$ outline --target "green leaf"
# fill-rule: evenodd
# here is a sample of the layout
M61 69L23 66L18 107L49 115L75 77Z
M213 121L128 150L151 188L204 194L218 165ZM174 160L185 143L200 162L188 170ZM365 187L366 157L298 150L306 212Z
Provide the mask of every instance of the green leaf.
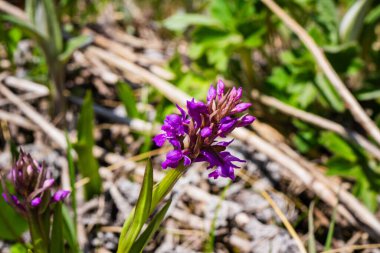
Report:
M7 15L0 15L0 20L12 23L20 28L30 36L34 37L37 41L39 43L47 41L47 38L34 26L28 23L27 22L13 16Z
M125 236L120 238L119 247L118 252L131 252L130 250L132 246L139 234L144 224L149 217L152 200L153 182L153 170L151 160L148 161L146 168L143 182L139 197L136 206L133 219L131 224Z
M130 118L140 118L139 115L137 108L137 104L134 95L133 91L128 84L120 82L118 82L116 87L117 89L117 93L124 106L127 113Z
M77 208L76 193L76 189L75 185L76 181L76 175L73 157L72 156L73 149L72 144L66 131L66 135L67 147L66 153L68 164L70 179L71 195L70 193L71 200L71 204L74 214L73 220L74 224L77 224ZM75 228L75 234L77 234L76 227Z
M92 98L91 91L87 91L82 107L77 127L78 134L77 143L75 143L74 147L78 155L78 167L79 171L83 177L89 178L89 183L85 185L85 190L86 198L89 199L96 195L101 193L102 186L102 182L98 171L99 165L93 154L94 139L93 134L94 117L93 104Z
M76 224L74 224L72 219L70 216L68 209L63 204L62 208L63 226L63 236L71 249L71 252L76 253L80 253L79 245L78 245L76 233Z
M331 132L323 132L319 138L319 142L332 153L336 156L339 157L346 159L347 161L354 162L358 159L354 151L343 139L339 137L335 134Z
M13 253L26 253L28 252L28 248L24 245L20 243L15 243L17 244L12 245L10 249L10 252Z
M233 31L236 29L236 19L237 17L233 15L231 8L232 3L230 1L220 0L213 0L211 3L210 8L210 12L212 16L213 17L219 21L222 25L228 29L228 30Z
M150 209L149 214L152 213L157 206L170 192L176 183L181 177L185 172L187 168L181 164L176 169L170 170L166 173L165 177L157 184L153 187L152 202L150 205ZM132 222L135 215L134 215L136 208L134 208L131 212L128 218L124 222L120 238L125 238L126 235L130 227ZM122 239L120 239L117 253L125 253Z
M183 14L179 13L170 17L163 22L164 27L170 30L178 32L184 32L185 28L186 30L190 25L209 26L217 27L221 27L219 21L211 17L206 16L198 14Z
M370 24L374 24L380 17L380 5L377 6L371 9L369 13L368 12L368 16L367 14L365 18L365 23Z
M380 99L380 89L378 88L373 88L373 89L361 92L356 95L357 99L361 101L366 101L371 100Z
M64 51L59 55L59 59L62 63L66 63L70 58L74 51L82 47L91 43L93 39L92 38L91 36L84 35L80 35L82 36L79 36L72 38L66 43Z
M58 201L55 205L54 210L54 215L52 229L50 244L50 252L59 253L63 253L64 251L63 229L62 207L62 203Z
M335 157L330 158L326 164L328 168L328 170L326 174L330 176L341 176L346 178L355 179L359 178L363 176L361 167L360 166L345 159L337 156L333 156Z
M54 1L48 0L43 0L44 12L45 10L46 15L45 15L47 26L49 36L49 40L53 41L56 54L57 53L62 52L63 48L63 41L61 31L61 29L56 9L54 5Z
M171 204L171 200L169 200L164 206L154 217L150 222L147 227L139 237L134 243L132 247L130 252L142 252L142 251L149 241L150 241L154 234L158 229L168 210Z
M308 252L311 253L316 253L316 243L314 235L314 220L313 215L314 211L315 201L312 201L309 208L308 219Z
M322 94L326 99L328 101L332 108L338 112L343 112L345 109L344 103L330 83L321 73L318 73L315 79L315 82L317 86L320 90Z
M354 3L346 13L343 18L340 25L339 29L339 33L341 41L344 42L352 41L357 39L362 29L365 17L369 10L373 1L371 0L359 0Z
M337 211L339 203L338 201L334 207L331 219L329 226L329 228L325 244L324 249L324 251L327 251L331 249L331 246L334 233L335 228L336 216Z
M28 224L26 220L21 216L9 205L8 205L2 197L0 197L0 239L9 240L16 240L20 238L23 233L27 230L28 226ZM2 188L0 183L0 191L2 194Z

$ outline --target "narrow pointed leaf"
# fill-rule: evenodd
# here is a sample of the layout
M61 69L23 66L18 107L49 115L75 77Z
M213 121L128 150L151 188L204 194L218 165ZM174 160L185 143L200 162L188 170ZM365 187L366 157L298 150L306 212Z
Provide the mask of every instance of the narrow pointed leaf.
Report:
M74 213L73 222L75 224L77 224L77 210L76 193L75 180L76 176L74 163L72 155L73 149L72 144L68 136L67 132L66 131L67 148L66 153L67 151L67 158L69 170L70 180L71 192L70 196L71 198L72 208ZM75 235L76 233L76 227L74 227L75 231Z
M61 52L63 48L63 42L60 24L58 18L56 9L54 5L54 1L48 0L43 0L44 8L47 15L46 16L46 20L49 37L54 43L56 53L57 52Z
M64 251L63 229L62 205L63 204L59 202L55 204L54 211L54 215L50 245L50 252L61 253L65 252Z
M82 47L91 43L92 41L92 37L84 35L82 35L70 39L66 44L64 51L59 55L59 59L62 63L66 63L70 58L74 51Z
M144 224L149 217L152 199L153 183L153 170L151 160L149 160L146 168L143 182L138 201L137 202L132 222L125 237L120 237L120 246L117 252L129 252L134 242L138 236Z
M79 246L78 247L77 237L75 231L76 230L75 228L76 224L74 224L68 210L65 206L62 206L63 227L63 236L64 238L67 242L71 250L70 252L76 253L80 253Z
M171 200L169 200L160 211L156 214L142 234L139 237L133 245L131 249L131 252L137 252L135 253L141 252L153 236L156 231L157 231L165 216L170 206L171 202Z
M79 171L83 177L89 178L90 182L85 185L85 190L86 198L89 199L96 195L101 194L102 182L99 173L99 165L93 154L94 139L93 134L94 116L92 96L90 90L86 94L82 107L77 127L78 135L78 140L74 147L78 155L78 167Z
M124 106L127 113L129 117L134 118L139 118L139 113L138 113L136 100L135 100L133 91L132 90L129 86L129 85L125 83L119 82L117 85L117 93Z

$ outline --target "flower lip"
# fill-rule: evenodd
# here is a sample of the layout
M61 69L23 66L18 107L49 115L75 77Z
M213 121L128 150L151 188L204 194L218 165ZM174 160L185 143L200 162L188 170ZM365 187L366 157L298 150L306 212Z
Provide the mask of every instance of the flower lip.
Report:
M42 201L43 200L39 197L37 197L33 199L30 203L32 207L37 207Z
M70 191L66 190L58 190L53 196L52 198L52 202L56 202L63 201L70 193Z

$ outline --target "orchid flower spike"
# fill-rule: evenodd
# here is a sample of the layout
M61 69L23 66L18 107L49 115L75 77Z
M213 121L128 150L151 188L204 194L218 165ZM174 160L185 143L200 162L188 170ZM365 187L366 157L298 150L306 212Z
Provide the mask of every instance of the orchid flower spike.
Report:
M178 167L181 163L186 166L196 162L208 162L208 169L214 169L208 176L215 179L219 177L228 177L235 180L235 176L234 169L240 168L232 162L246 162L239 159L226 150L227 146L233 141L223 141L218 138L224 138L236 128L250 125L256 118L248 114L243 115L239 117L235 115L245 112L252 104L241 101L242 93L242 88L233 88L225 93L225 85L223 81L219 80L216 88L211 85L207 97L207 104L195 100L187 101L187 112L182 108L178 106L177 107L182 115L172 114L167 116L161 129L162 133L156 135L153 139L157 146L162 146L167 141L175 148L167 154L166 159L161 165L165 169L169 167L174 168Z

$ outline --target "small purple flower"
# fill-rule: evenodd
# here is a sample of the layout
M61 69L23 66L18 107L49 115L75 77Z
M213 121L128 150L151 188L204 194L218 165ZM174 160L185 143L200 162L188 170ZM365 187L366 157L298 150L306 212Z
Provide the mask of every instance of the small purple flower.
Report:
M242 93L242 88L237 89L234 87L229 91L225 92L225 86L222 80L219 80L216 88L211 86L207 95L207 104L195 100L187 101L187 112L177 105L181 115L172 114L167 116L161 129L164 132L156 135L153 139L157 146L162 146L167 140L175 149L166 154L166 159L162 164L163 168L176 168L181 165L188 166L194 162L206 162L210 165L206 169L216 168L208 176L214 178L222 177L235 178L234 169L240 168L233 162L245 162L225 150L232 141L221 141L217 140L218 136L224 138L236 128L246 126L252 123L256 118L248 114L239 117L235 115L245 111L252 105L241 101Z
M190 158L181 151L179 150L172 150L167 154L166 159L162 164L162 166L165 170L168 167L174 168L178 167L179 164L182 159L184 159L184 165L187 166L191 164L191 162Z
M221 98L224 94L224 90L225 86L224 82L222 80L218 80L217 87L217 95L220 100Z
M53 196L52 198L52 202L56 202L63 201L70 193L70 191L66 190L58 190Z
M43 200L39 197L34 198L30 203L31 203L31 206L35 207L39 205L40 205L40 204L42 201Z
M217 93L215 88L211 85L208 92L207 99L208 104L213 100L216 98Z
M240 113L247 110L251 105L251 103L241 103L237 105L236 104L235 109L234 107L231 111L231 113L235 114L236 113Z
M1 177L1 181L3 189L2 195L5 201L15 209L25 216L28 216L28 212L34 209L37 209L39 213L44 212L48 206L51 193L51 188L53 187L55 180L48 177L49 172L43 162L41 165L33 159L30 155L23 152L23 150L20 150L19 160L17 160L9 173L8 178L13 186L14 190L10 193L3 177Z
M212 133L212 129L210 127L206 127L202 129L201 131L201 135L204 139L205 138L209 137Z

